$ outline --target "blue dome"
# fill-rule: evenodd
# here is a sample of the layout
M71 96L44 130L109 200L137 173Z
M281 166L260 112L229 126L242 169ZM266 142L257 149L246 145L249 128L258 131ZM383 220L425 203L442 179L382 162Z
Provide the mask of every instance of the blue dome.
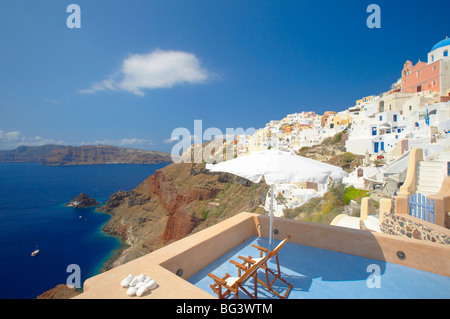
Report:
M435 45L431 50L432 51L433 51L441 47L448 46L450 45L450 38L445 38L447 39L442 40Z

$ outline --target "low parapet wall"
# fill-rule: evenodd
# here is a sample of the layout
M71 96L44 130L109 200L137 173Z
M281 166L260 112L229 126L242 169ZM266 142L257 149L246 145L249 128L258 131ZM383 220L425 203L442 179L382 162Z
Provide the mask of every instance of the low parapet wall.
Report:
M383 221L380 226L381 229L384 233L419 240L429 241L435 243L450 245L450 230L446 228L411 216L406 214L396 214L392 212L386 212L384 215Z

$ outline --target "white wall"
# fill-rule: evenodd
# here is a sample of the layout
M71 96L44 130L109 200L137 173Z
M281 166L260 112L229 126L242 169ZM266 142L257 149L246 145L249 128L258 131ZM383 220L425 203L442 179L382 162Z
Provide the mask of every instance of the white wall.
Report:
M441 95L447 95L447 91L450 87L450 46L446 46L441 49L447 48L449 51L449 57L446 58L440 62L440 68L441 66L440 72L442 75L440 79L440 91Z
M345 146L347 151L358 155L365 155L367 149L370 155L373 151L372 141L371 137L366 136L362 136L357 138L349 139L345 142Z
M435 49L435 50L428 53L428 64L433 63L432 56L433 54L434 56L434 62L438 61L440 59L444 58L443 54L445 50L448 50L449 54L449 58L450 56L450 46L445 46Z

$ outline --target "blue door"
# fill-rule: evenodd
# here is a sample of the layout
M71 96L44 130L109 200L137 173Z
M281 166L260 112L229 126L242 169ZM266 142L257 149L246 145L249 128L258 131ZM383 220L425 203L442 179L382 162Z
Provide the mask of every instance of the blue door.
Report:
M378 153L379 151L379 142L374 142L374 153Z
M381 142L380 149L382 151L384 151L384 142Z

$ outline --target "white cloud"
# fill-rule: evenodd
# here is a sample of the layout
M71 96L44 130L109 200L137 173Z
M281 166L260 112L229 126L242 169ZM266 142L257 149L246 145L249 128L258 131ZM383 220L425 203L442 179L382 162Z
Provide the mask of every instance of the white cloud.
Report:
M19 131L5 132L0 129L0 149L13 149L17 147L22 145L31 146L39 146L49 144L55 144L62 145L66 144L64 141L44 138L39 136L29 137L23 136Z
M118 72L108 76L105 80L95 83L90 89L79 90L80 93L94 93L100 91L127 91L140 96L144 96L144 90L148 90L166 88L171 88L177 85L184 84L195 84L204 83L212 77L211 73L201 67L201 64L197 57L193 54L181 51L166 51L158 49L148 54L132 54L123 61L121 68Z
M44 99L44 102L47 103L56 104L60 104L61 102L57 100L53 99L46 99L48 98Z
M177 139L167 139L163 140L164 145L165 144L169 144L174 143L178 141Z
M4 142L13 142L18 140L19 138L20 140L20 132L16 131L8 132L3 132L1 129L0 131L0 140Z
M113 75L109 75L108 78L100 82L96 83L89 89L83 89L78 91L81 93L94 93L98 91L105 91L110 90L115 91L117 90L114 83L114 77Z

